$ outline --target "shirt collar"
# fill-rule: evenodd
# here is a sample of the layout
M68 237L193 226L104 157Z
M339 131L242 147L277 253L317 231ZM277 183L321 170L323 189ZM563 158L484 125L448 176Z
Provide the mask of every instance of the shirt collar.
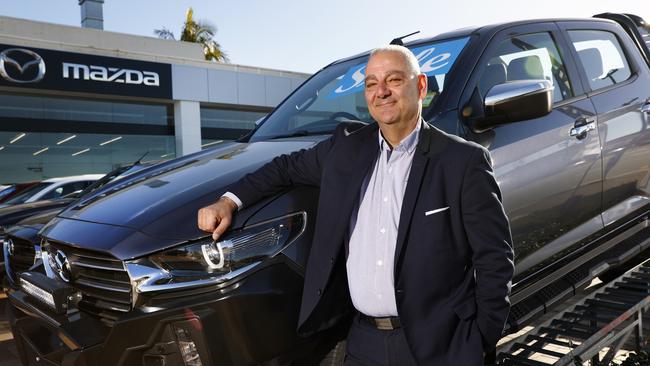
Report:
M422 121L419 121L416 126L414 130L395 147L391 150L396 151L405 151L410 154L414 151L417 145L419 138L419 132L421 128ZM378 131L378 136L380 148L387 151L391 151L390 146L383 136L380 129Z

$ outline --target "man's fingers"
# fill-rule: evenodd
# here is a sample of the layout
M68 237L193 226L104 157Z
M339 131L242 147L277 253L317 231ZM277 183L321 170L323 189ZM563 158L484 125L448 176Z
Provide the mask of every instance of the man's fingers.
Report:
M231 223L233 211L236 209L236 204L228 199L221 199L215 203L215 204L201 208L198 212L198 216L197 220L199 229L209 232L212 232L213 239L216 240L227 230Z
M216 215L209 210L205 208L198 211L198 226L200 230L211 232L216 228Z
M214 231L212 236L213 240L217 241L220 236L226 231L230 224L230 218L226 216L227 217L222 217L218 225Z

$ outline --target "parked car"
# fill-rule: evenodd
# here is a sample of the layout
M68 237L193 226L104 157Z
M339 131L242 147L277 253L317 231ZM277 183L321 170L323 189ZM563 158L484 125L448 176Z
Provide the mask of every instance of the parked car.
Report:
M59 198L75 192L81 191L95 181L101 178L104 174L87 174L85 175L72 176L47 179L32 186L18 194L8 199L0 204L0 208L10 205L35 202L42 200Z
M295 187L238 211L228 232L216 243L196 226L196 210L215 201L232 183L278 155L308 148L329 137L335 128L357 129L372 121L363 97L363 74L368 52L329 64L304 83L244 138L138 172L67 207L41 230L43 266L19 274L20 289L9 289L11 327L24 364L38 358L54 364L79 365L199 365L312 364L340 339L340 329L306 338L297 337L296 328L306 261L310 248L319 190L315 187ZM516 272L512 288L512 309L508 329L513 330L564 294L615 265L627 261L647 245L650 205L650 52L642 39L643 24L626 15L607 14L591 19L550 19L515 22L460 30L408 43L430 80L422 117L438 129L488 146L511 224L516 256Z
M86 187L83 191L70 193L64 197L14 205L0 208L0 242L8 240L7 252L0 260L4 261L4 257L10 257L12 261L11 265L7 266L4 271L0 272L0 285L5 273L9 274L7 285L15 285L16 274L33 266L40 258L40 240L37 233L50 219L54 217L65 207L76 200L109 184L145 168L155 165L155 161L143 163L139 160L137 162L119 167L108 173L98 180Z
M33 182L28 182L24 183L12 184L0 191L0 203L5 201L18 194L24 190L38 183L37 181Z

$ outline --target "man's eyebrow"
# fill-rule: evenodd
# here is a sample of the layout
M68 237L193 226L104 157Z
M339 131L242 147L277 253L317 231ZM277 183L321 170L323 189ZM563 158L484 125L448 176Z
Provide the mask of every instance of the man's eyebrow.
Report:
M404 76L407 74L403 71L399 70L391 70L386 73L388 77L389 76L396 74L399 74L400 76Z
M393 75L406 76L406 74L404 71L398 70L389 70L386 74L387 77ZM376 80L377 78L378 77L374 74L369 74L371 75L366 75L365 81L366 80Z

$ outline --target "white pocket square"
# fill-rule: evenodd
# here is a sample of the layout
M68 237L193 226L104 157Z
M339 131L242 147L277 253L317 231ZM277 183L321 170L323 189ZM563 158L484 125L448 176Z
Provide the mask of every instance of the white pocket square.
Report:
M425 216L427 216L444 211L449 209L448 205L447 207L444 207L428 211L425 212Z

